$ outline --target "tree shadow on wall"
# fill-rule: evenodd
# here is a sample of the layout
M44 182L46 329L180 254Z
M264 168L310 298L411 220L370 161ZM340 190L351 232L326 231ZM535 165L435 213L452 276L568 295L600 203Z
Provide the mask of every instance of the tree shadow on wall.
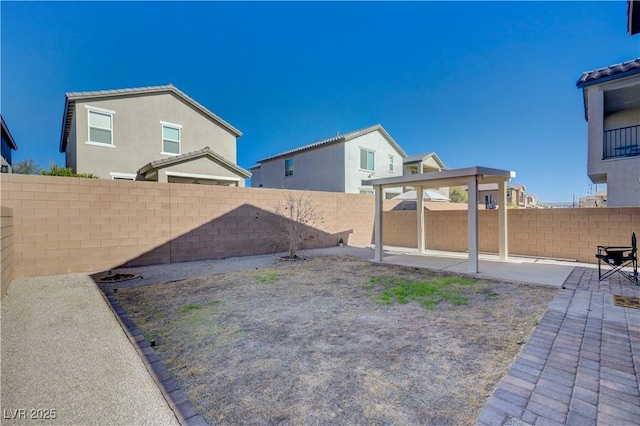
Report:
M287 250L286 237L281 229L280 221L287 220L272 212L247 204L241 206L140 255L112 268L118 268L203 260L222 259L231 257L277 253ZM346 242L352 230L341 231L333 234L311 226L303 225L301 235L305 235L299 248L318 248L336 246L341 238Z

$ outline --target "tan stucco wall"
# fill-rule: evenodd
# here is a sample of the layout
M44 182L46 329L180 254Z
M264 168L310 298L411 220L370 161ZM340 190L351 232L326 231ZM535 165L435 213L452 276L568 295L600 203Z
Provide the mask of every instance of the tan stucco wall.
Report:
M167 182L167 177L166 172L173 172L197 174L209 175L232 178L238 178L239 176L232 170L207 158L200 158L184 163L171 165L160 169L158 172L158 182ZM244 186L244 179L242 179L238 182L238 186Z
M162 121L182 125L181 138L181 154L198 150L207 146L231 162L236 163L236 136L173 94L163 93L112 99L77 102L74 115L77 146L77 171L81 173L92 173L104 179L111 179L110 172L135 174L140 168L151 161L172 157L162 154ZM113 136L114 148L85 144L88 139L88 114L86 105L114 111L113 120Z

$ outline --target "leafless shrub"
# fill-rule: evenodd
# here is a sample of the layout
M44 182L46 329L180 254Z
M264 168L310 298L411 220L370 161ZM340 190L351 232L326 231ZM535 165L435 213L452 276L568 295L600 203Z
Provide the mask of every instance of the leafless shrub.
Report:
M322 215L317 206L309 195L298 195L289 194L284 201L277 205L274 212L278 217L277 227L289 252L289 258L296 258L296 252L303 242L316 236L316 227L322 220Z

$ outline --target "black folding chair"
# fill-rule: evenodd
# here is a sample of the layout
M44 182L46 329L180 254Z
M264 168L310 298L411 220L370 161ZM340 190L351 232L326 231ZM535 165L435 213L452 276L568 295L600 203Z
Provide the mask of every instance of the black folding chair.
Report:
M598 259L598 264L599 280L601 281L609 277L615 273L618 273L628 280L633 284L640 285L640 278L638 274L637 240L634 232L631 239L631 246L627 247L621 246L598 246L598 252L596 256ZM612 269L601 269L602 262L607 265ZM622 269L629 267L633 270L631 273Z

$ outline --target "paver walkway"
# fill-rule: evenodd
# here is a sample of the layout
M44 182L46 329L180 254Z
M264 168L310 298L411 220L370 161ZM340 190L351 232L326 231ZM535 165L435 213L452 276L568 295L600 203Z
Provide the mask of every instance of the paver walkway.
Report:
M563 289L554 299L525 346L489 399L478 419L477 425L640 425L640 310L612 305L612 294L640 297L640 286L634 286L618 276L599 283L597 269L576 267L564 284Z

